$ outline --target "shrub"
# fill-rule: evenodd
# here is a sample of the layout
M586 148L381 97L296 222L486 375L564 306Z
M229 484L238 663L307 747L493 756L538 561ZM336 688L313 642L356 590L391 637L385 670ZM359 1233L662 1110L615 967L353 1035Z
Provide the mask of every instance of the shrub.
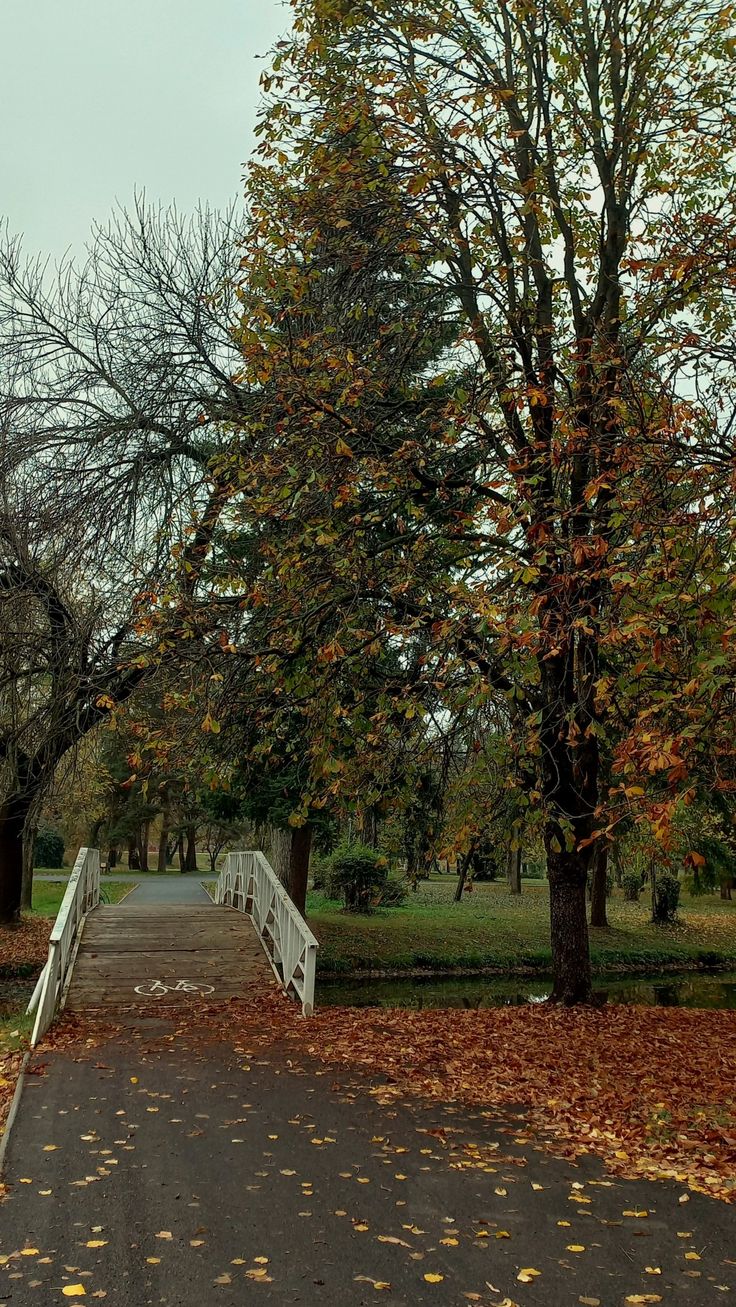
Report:
M34 867L62 868L65 847L63 838L59 832L49 828L41 828L37 834L34 851Z
M642 878L639 872L628 872L623 875L622 882L625 900L632 902L638 902L640 893L642 888Z
M408 896L408 887L406 881L393 878L387 878L383 886L377 891L376 906L387 907L403 906Z
M669 873L663 873L656 876L653 900L653 921L659 924L675 921L680 895L680 883L676 876Z
M528 879L545 879L546 875L546 868L544 862L533 860L528 861L524 861L522 867L522 877Z
M358 913L368 913L374 907L386 885L388 873L385 859L374 849L360 843L341 845L330 858L330 869L327 881L328 896L343 901L346 910Z
M313 855L311 859L311 864L310 868L312 880L312 888L316 891L322 891L326 889L327 882L330 870L330 865L329 858L319 855Z

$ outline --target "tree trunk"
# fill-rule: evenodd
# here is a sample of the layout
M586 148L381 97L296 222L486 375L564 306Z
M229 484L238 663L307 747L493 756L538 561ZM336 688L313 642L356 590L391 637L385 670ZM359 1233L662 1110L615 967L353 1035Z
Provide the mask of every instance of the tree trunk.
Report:
M23 842L23 867L21 901L21 911L26 912L31 911L32 903L34 868L34 858L37 829L26 826Z
M108 871L116 867L118 862L118 851L117 846L111 845L108 850L108 857L107 859Z
M724 900L732 900L733 876L728 876L723 879L720 888L720 897Z
M507 866L507 877L509 890L512 895L521 895L522 891L521 880L521 849L518 847L514 848L512 843L509 847L508 851Z
M281 882L288 891L290 882L290 869L292 838L292 828L286 828L272 827L270 844L271 854L271 864Z
M177 854L180 872L182 873L186 872L186 863L184 837L183 833L180 832L177 839Z
M8 795L0 808L0 924L11 924L20 921L23 884L24 858L24 835L26 823L33 801L34 796L24 792Z
M168 865L168 846L170 819L170 815L168 801L165 801L161 814L161 826L160 830L157 863L157 871L160 873L166 872Z
M613 844L612 849L612 855L614 875L614 883L617 888L622 888L623 882L623 866L621 856L620 842L616 839Z
M291 835L291 841L289 865L289 893L295 905L304 917L306 913L306 899L313 830L312 826L308 824L300 827L293 828Z
M606 905L606 895L608 860L609 852L608 845L603 844L596 848L593 860L591 879L591 893L590 926L596 928L608 928Z
M139 865L141 870L146 872L149 870L148 857L148 849L149 831L150 823L145 820L141 825L138 835L139 857Z
M553 821L545 830L545 840L550 891L550 910L553 975L553 989L549 1000L565 1004L586 1003L592 1000L592 984L588 929L586 913L586 887L589 855L573 850L559 849L561 832Z
M473 841L468 850L458 865L458 881L454 896L454 902L460 902L461 900L468 872L473 856L475 849L475 844Z
M186 827L186 836L187 842L185 858L185 870L188 872L197 871L197 852L196 848L197 832L197 828L193 824Z
M209 850L208 853L210 864L211 872L213 876L215 875L217 858L219 854L219 849Z
M140 855L137 837L131 837L128 842L128 864L129 870L140 870Z
M361 812L359 831L359 837L361 842L370 847L376 849L378 846L378 835L379 831L378 814L375 806L371 805Z

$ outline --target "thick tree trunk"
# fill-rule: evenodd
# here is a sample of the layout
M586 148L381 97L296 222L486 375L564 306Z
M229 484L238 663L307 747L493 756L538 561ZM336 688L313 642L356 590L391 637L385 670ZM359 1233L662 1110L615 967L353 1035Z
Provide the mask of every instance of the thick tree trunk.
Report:
M591 893L590 926L596 928L608 928L606 904L606 887L609 851L608 846L604 844L596 848L593 860L591 879Z
M721 882L720 891L720 897L724 900L732 900L733 877L728 876Z
M130 870L140 870L140 855L137 837L131 837L128 842L128 866Z
M313 829L310 825L306 825L294 828L291 835L291 841L289 865L289 893L292 900L304 917L306 913L306 899Z
M379 824L377 811L374 806L370 806L363 810L361 814L359 828L359 837L361 842L374 849L378 847Z
M521 895L522 891L521 880L521 848L510 845L508 850L507 863L507 877L509 890L512 895Z
M108 870L114 869L117 865L119 856L117 846L111 845L108 851L108 856L107 860Z
M32 805L34 796L23 793L16 793L8 796L0 807L0 924L11 924L20 920L22 897L24 862L24 836L26 821Z
M21 901L21 911L26 912L31 911L32 903L34 868L34 859L37 830L35 825L31 828L26 825L23 843L23 867Z
M177 853L179 868L181 873L186 873L186 862L184 836L183 833L179 833L177 840Z
M573 850L559 849L560 831L554 822L545 831L550 897L551 941L553 969L553 988L550 1001L570 1004L591 1002L592 996L592 984L588 929L586 913L586 888L588 865L588 855Z
M186 827L186 836L187 842L185 858L185 870L189 872L193 871L197 872L197 852L196 848L197 832L197 828L193 824Z
M291 853L293 830L289 828L272 827L270 840L271 864L280 881L288 891L290 883L290 873Z

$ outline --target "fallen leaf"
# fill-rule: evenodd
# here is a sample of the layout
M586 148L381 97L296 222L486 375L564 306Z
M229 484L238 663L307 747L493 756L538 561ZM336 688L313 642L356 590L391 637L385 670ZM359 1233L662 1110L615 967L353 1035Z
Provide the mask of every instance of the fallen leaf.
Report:
M62 1289L62 1294L67 1297L78 1296L85 1296L86 1292L85 1288L82 1284L66 1285Z
M425 1273L423 1277L426 1282L431 1283L438 1283L444 1280L444 1276L442 1274L429 1272Z

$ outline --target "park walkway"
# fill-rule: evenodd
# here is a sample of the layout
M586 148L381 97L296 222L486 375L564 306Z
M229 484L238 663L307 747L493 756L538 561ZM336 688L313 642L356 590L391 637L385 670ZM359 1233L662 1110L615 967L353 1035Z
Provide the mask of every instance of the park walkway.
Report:
M308 1051L313 1028L278 991L256 935L244 914L205 902L165 902L133 894L122 904L95 908L86 921L66 1009L50 1042L33 1053L5 1159L6 1199L0 1205L0 1303L13 1307L86 1306L100 1299L106 1307L202 1307L255 1302L332 1307L492 1307L631 1307L632 1303L708 1307L736 1292L735 1208L686 1191L682 1184L634 1182L607 1176L597 1160L557 1161L534 1140L519 1113L472 1110L437 1101L398 1103L363 1073L323 1064ZM171 878L183 895L195 885Z
M100 1299L106 1307L204 1307L255 1302L333 1307L497 1306L542 1307L628 1307L632 1302L701 1307L730 1301L736 1286L735 1209L692 1193L682 1204L683 1185L628 1182L608 1177L591 1159L576 1167L536 1148L517 1119L439 1104L382 1105L367 1083L296 1054L293 1046L238 1039L235 1019L232 1039L197 1033L189 1021L136 1036L128 1027L90 1048L82 1031L76 1044L34 1055L7 1156L8 1197L0 1209L0 1301L12 1307L87 1306Z

